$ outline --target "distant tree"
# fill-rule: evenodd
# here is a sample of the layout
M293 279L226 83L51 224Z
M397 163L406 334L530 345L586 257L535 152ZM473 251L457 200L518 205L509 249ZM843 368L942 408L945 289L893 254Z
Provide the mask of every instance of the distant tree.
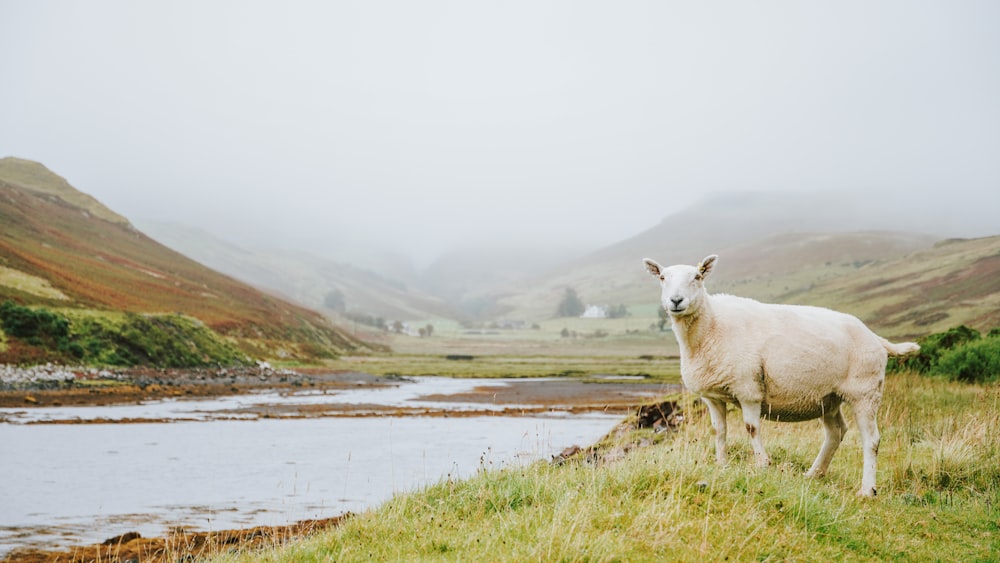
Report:
M430 337L432 336L434 331L434 327L433 324L429 323L425 326L426 337Z
M404 325L401 321L398 320L391 323L392 331L398 334L403 333Z
M345 296L342 291L338 289L334 289L327 293L324 298L324 305L328 308L335 311L342 312L346 312L346 301Z
M583 314L586 308L583 302L579 297L574 288L566 288L564 296L558 305L556 313L557 317L578 317Z
M658 325L661 332L665 330L665 326L669 321L669 316L666 310L662 307L658 307L658 312L659 320Z
M619 304L618 306L609 306L607 309L607 314L609 318L623 318L629 316L629 312L627 307L623 304Z

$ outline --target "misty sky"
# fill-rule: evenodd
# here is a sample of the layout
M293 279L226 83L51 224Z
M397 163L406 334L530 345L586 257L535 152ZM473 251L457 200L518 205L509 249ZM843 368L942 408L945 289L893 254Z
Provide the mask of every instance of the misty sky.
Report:
M1000 3L994 1L722 2L361 1L345 2L99 1L0 0L0 155L38 160L133 221L180 221L238 241L259 242L273 237L313 250L342 248L351 240L374 240L404 249L420 263L453 246L488 240L534 241L537 245L601 246L631 236L712 192L734 190L899 190L968 193L1000 191Z

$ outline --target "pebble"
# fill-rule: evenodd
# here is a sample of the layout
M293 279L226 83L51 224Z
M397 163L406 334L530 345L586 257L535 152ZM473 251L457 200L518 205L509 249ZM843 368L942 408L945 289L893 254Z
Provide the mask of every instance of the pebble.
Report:
M126 369L122 371L110 371L106 369L91 367L70 367L48 363L34 366L19 366L0 364L0 387L9 389L40 384L44 386L60 382L71 382L77 379L108 379L124 381L133 380L148 383L146 376L129 375ZM275 376L299 376L295 371L284 369L276 369L266 362L258 362L256 366L238 369L230 368L193 368L189 370L177 370L187 372L193 379L204 380L224 377L235 382L237 378L255 377L263 381Z

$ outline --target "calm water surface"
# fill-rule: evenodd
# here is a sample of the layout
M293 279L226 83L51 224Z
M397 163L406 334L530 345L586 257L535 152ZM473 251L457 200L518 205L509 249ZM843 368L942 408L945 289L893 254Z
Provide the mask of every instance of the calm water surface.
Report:
M467 478L479 470L545 458L572 444L588 445L606 433L621 417L605 415L534 417L392 417L236 420L215 418L211 413L231 411L235 402L247 404L326 400L399 405L425 394L461 392L484 382L423 377L416 383L381 389L364 388L322 397L266 395L230 397L206 401L162 401L141 405L23 410L0 408L0 415L11 421L0 426L0 555L19 546L57 547L97 542L133 530L145 536L163 535L172 525L204 530L285 524L304 519L329 517L374 506L395 494L451 478ZM22 424L31 420L145 417L189 420L198 412L199 421L129 424ZM473 406L458 404L449 406L463 411Z

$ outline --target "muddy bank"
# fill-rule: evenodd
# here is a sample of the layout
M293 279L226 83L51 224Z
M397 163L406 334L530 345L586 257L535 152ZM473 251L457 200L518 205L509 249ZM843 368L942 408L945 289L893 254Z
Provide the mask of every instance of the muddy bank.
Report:
M263 526L245 529L210 532L195 532L177 529L164 538L144 538L137 533L133 532L110 538L100 544L78 547L61 551L50 551L29 549L12 552L0 560L6 563L123 563L128 562L159 563L197 560L223 553L245 553L277 546L321 531L338 524L350 515L318 520L308 520L285 526Z
M568 413L603 412L626 415L630 407L678 389L676 385L570 378L520 379L485 383L465 392L422 395L405 405L386 405L370 402L330 403L320 397L358 389L403 386L413 383L411 377L377 376L360 372L248 370L136 370L116 372L80 372L62 379L4 384L0 391L0 408L26 410L36 408L127 405L169 399L201 399L271 393L304 398L287 404L250 400L243 406L219 413L217 418L289 418L384 416L442 416L529 415L555 411ZM135 418L68 420L46 422L63 424L169 422L163 419ZM466 407L459 411L448 406L461 404L483 405L481 409Z
M380 377L358 372L318 372L283 370L254 367L250 368L188 369L181 370L142 368L123 370L103 370L60 368L56 369L30 368L9 374L0 381L0 408L20 408L66 406L104 406L174 398L208 398L231 395L239 395L270 389L287 389L291 391L307 389L333 390L366 386L393 385L399 378ZM13 371L9 366L3 366L8 373Z

